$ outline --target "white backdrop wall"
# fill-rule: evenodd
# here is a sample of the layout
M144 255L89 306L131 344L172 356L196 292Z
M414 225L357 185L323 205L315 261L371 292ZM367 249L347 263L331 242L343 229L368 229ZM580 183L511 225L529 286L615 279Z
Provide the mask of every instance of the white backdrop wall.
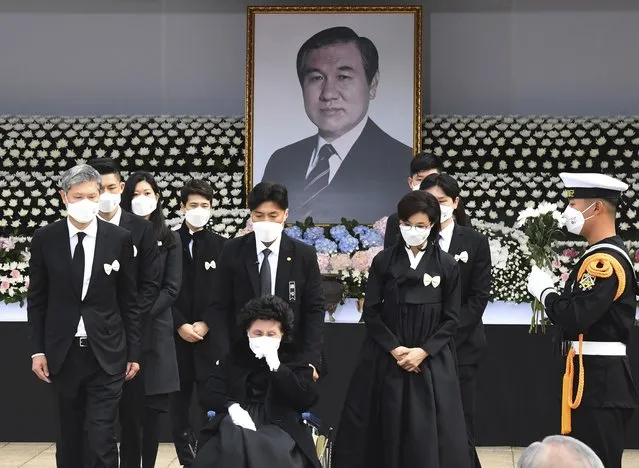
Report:
M245 76L245 1L151 0L143 2L55 0L1 0L0 5L0 113L76 115L97 114L244 114ZM539 1L493 0L481 3L488 6L479 12L470 0L442 2L424 0L424 114L481 114L626 115L639 113L639 88L635 83L639 72L639 5L619 0L573 0Z

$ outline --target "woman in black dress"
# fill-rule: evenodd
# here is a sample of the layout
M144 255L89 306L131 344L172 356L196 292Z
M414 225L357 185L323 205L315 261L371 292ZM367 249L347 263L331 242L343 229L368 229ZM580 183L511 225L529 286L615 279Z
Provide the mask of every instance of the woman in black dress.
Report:
M168 412L169 402L169 394L179 390L179 378L175 347L173 320L171 308L178 295L182 280L182 250L179 234L168 229L163 215L160 190L152 175L148 172L140 171L130 175L123 190L121 204L122 208L148 220L153 224L158 242L161 285L158 295L144 322L142 333L141 373L129 384L136 386L134 391L125 396L135 399L129 407L139 409L139 413L132 412L120 413L122 432L121 452L127 451L139 451L142 463L134 467L153 468L156 460L159 442L159 417L161 413Z
M467 441L458 380L453 340L457 326L460 309L459 269L454 259L441 250L437 242L440 229L440 208L436 199L429 193L417 191L406 195L398 204L401 234L404 241L379 253L374 259L369 273L363 315L368 334L346 398L336 439L333 459L335 468L469 468Z
M293 326L294 315L287 303L275 296L266 296L250 300L243 309L243 321L244 337L233 346L231 352L217 364L206 385L206 393L201 397L202 403L216 412L215 418L203 429L199 442L200 448L192 468L320 468L311 434L301 419L301 414L315 404L318 397L312 369L307 363L297 363L290 360L296 351L288 340Z

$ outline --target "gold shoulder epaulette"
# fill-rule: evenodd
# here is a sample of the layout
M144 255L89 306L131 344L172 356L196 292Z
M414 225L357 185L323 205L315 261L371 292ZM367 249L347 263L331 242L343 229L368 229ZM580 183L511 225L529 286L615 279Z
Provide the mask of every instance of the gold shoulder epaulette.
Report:
M600 252L598 253L594 253L586 258L583 262L578 272L577 279L581 280L585 272L593 278L608 278L615 274L616 274L618 281L618 288L614 300L617 300L621 295L625 289L626 283L626 276L625 271L620 262L613 256L609 254Z

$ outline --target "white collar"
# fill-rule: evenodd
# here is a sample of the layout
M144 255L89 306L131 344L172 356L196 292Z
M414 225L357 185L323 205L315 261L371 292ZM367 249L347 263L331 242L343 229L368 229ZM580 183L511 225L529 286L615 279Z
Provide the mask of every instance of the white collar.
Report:
M455 222L453 221L445 228L440 231L440 235L443 239L448 240L452 239L453 232L455 227Z
M94 218L84 230L80 230L71 223L67 216L67 222L69 234L69 238L73 238L78 232L84 232L87 236L95 238L97 235L98 223L97 218Z
M368 115L366 114L358 124L352 129L343 135L339 137L330 143L335 150L339 158L343 161L350 151L352 147L360 136L368 120ZM318 135L318 141L315 154L319 154L319 150L326 144L328 143L325 139Z
M275 254L276 256L279 253L282 236L281 234L270 246L267 246L256 238L255 236L257 254L262 253L267 248L271 251L271 255Z
M101 214L99 211L98 215L103 221L119 226L120 224L121 219L122 215L122 210L120 206L118 206L115 215L109 220L105 219Z

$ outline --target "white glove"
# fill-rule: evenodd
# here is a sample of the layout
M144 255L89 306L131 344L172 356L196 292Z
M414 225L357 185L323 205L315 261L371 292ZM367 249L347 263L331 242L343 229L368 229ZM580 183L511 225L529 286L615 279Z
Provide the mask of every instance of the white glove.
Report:
M543 303L542 299L546 299L542 295L546 290L546 296L549 291L554 291L554 280L550 275L534 265L528 279L528 291L538 300Z
M256 431L256 426L249 413L241 407L238 403L233 403L228 409L229 416L230 416L233 423L241 427L249 430Z
M280 365L280 362L278 354L278 350L274 348L269 348L271 349L266 350L264 357L266 362L272 372L277 371Z

